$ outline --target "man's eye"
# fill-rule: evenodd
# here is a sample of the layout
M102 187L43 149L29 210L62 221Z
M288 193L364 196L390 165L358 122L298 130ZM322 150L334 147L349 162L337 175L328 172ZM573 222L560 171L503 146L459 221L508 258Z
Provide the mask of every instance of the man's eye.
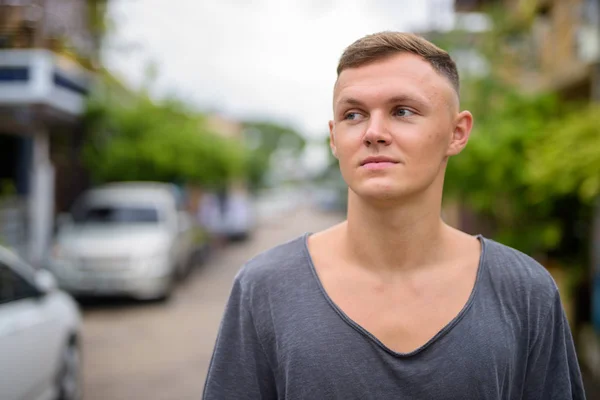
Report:
M414 112L411 111L405 108L397 108L395 112L396 115L402 117L408 117L414 115Z
M361 116L361 114L356 112L351 112L344 115L344 120L358 120Z

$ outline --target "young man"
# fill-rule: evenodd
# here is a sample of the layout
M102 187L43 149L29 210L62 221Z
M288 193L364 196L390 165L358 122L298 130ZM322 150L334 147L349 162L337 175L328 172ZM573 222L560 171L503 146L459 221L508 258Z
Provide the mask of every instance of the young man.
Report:
M333 101L334 119L329 123L331 147L350 190L346 222L319 233L309 234L268 251L248 262L236 277L215 348L204 392L204 399L342 399L462 399L584 399L582 383L572 338L556 285L545 269L526 255L481 236L472 237L445 224L440 217L444 176L448 159L464 150L474 121L469 111L459 111L459 80L455 65L447 53L422 38L410 34L386 32L364 37L347 48L340 59Z

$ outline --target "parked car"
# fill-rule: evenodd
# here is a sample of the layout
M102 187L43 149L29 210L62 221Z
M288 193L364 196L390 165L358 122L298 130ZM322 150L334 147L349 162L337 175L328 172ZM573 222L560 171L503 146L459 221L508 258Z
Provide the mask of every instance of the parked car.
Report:
M62 217L47 267L55 274L61 287L75 295L128 295L138 299L166 299L171 295L177 280L187 275L195 244L195 232L188 214L178 208L177 197L171 185L159 183L145 183L128 182L105 185L88 191L77 201L70 215Z
M82 383L80 338L81 319L77 305L69 295L59 290L53 277L48 271L40 270L36 271L7 249L0 247L0 399L5 400L79 400L82 394Z

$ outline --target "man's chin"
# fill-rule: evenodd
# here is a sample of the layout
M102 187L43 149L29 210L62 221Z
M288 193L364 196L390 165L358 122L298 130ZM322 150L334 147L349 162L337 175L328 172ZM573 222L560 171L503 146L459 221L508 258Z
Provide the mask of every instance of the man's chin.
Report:
M382 186L378 185L369 185L369 186L357 188L353 192L360 200L377 203L386 203L400 201L411 194L407 191L400 188L389 185Z

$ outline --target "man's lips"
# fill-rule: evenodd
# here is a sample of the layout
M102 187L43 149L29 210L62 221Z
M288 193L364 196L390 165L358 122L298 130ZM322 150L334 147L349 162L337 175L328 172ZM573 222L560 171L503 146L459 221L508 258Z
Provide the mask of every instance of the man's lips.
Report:
M361 167L368 169L383 169L391 167L399 162L389 157L377 156L375 157L368 157L360 163Z
M398 163L392 162L372 162L362 165L362 169L363 168L371 170L377 170L389 168L394 166Z

